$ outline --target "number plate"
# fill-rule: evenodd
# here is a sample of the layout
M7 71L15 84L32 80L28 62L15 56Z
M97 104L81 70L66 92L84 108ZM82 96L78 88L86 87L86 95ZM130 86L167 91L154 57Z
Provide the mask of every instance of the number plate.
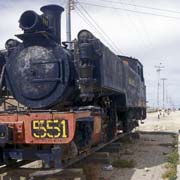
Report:
M67 138L68 136L68 121L66 120L60 120L57 119L53 120L33 120L31 126L32 124L32 136L35 138L51 138L49 139L56 138Z

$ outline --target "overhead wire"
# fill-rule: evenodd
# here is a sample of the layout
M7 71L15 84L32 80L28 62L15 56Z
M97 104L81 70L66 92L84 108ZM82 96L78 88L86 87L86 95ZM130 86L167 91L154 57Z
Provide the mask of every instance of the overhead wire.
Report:
M104 6L104 3L103 5L97 4L88 3L80 1L79 2L83 4L88 5L99 7L108 8L114 9L121 10L128 12L133 12L139 14L144 14L156 16L167 18L176 19L178 19L179 21L180 17L170 16L169 15L157 14L149 12L139 11L139 9L141 6L136 5L134 1L132 0L131 1L133 2L131 3L118 3L124 5L126 4L127 5L131 4L134 8L134 10L132 10L125 8L118 7ZM149 35L146 30L144 26L145 26L143 22L141 22L141 16L138 16L140 20L140 22L147 37L148 40L149 36ZM161 9L161 11L171 11L169 10ZM104 0L104 2L111 2L108 0ZM150 40L149 43L150 41L149 45L152 45ZM180 12L173 12L176 13L180 13ZM158 8L156 8L154 9L158 10ZM149 8L149 9L153 9L154 8ZM101 1L103 0L99 0Z
M101 37L109 46L111 48L116 52L118 50L114 49L114 47L110 44L109 43L102 35L102 34L96 27L88 18L86 15L87 14L83 14L85 13L77 7L75 8L79 11L76 11L86 24L92 28L93 28L96 33L100 35L98 36L102 36Z
M137 19L138 17L139 23L140 23L145 36L147 40L148 44L151 49L153 49L153 47L150 36L143 21L141 17L141 14L138 14ZM130 3L134 5L134 9L137 10L138 10L138 5L137 7L134 0L131 0L132 3Z
M77 2L86 15L87 20L90 19L92 23L91 24L93 23L93 27L95 27L98 32L98 34L99 32L102 37L103 35L103 38L110 47L118 54L121 54L119 53L123 54L123 52L121 52L117 46L112 40L105 32L95 20L88 12L81 4L78 0L75 2Z
M142 37L142 33L134 20L132 14L126 11L123 11L126 15L130 23L133 28L130 29L136 32L135 33L138 35L133 37L137 38L136 43L137 41L136 45L138 49L143 49L141 48L145 45L144 44L146 45L145 39ZM122 8L126 8L126 5L122 3L121 6ZM139 48L138 46L139 44Z
M80 12L78 8L77 11L74 12L86 23L89 27L94 29L94 31L95 31L97 30L93 28L93 26L87 21L86 20L84 16L81 12L81 10Z
M138 20L140 25L141 25L142 29L147 40L147 42L148 44L151 49L152 50L153 50L153 46L150 36L149 31L147 31L145 24L142 18L142 14L138 14L137 17ZM138 11L139 9L139 8L137 5L136 7L135 0L130 0L132 5L133 3L134 5L134 9ZM156 94L155 91L156 93L156 88L152 88L152 90L154 93L152 94L156 95ZM149 85L149 81L146 81L147 87ZM148 88L153 87L151 84ZM156 98L156 96L153 98L151 98L155 100ZM149 74L148 75L149 77Z
M135 22L133 20L131 14L130 14L126 11L124 11L124 12L127 17L127 18L132 26L134 27L129 30L132 30L130 31L135 30L137 34L137 37L139 37L137 41L138 43L135 45L137 46L139 42L140 49L139 47L140 50L143 43L142 42L143 40L145 44L146 44L144 39L142 38L141 33ZM124 3L121 4L122 8L125 8L126 7ZM140 39L141 37L141 41Z
M117 4L122 4L130 6L138 7L146 9L154 10L164 12L176 13L176 14L180 13L180 11L178 11L167 9L157 8L148 6L133 4L135 3L128 3L119 1L105 0L98 0L100 1L112 3Z
M91 21L89 21L86 17L84 13L83 15L83 13L78 7L77 5L76 10L78 11L75 11L79 16L88 26L94 30L94 33L95 31L98 35L99 34L98 29L97 31L96 26L95 28Z
M180 20L180 17L174 16L165 15L161 14L151 13L152 12L139 11L128 9L117 7L112 6L104 5L97 4L84 2L80 1L81 3L89 6L94 6L104 8L114 9L115 10L128 11L133 13L142 14L148 15L161 17L165 18L174 19Z

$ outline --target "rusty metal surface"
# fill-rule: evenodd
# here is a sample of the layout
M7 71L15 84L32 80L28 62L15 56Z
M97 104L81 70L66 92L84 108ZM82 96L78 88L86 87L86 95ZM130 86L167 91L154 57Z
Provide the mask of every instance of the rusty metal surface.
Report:
M12 129L13 143L18 144L24 144L22 143L31 144L61 144L68 143L73 139L75 130L75 123L74 114L72 113L33 113L25 115L26 114L16 114L12 113L14 114L5 114L0 116L0 123L8 126L8 128ZM67 121L66 124L58 124L61 122L56 122L57 127L53 127L51 124L55 121L59 121L57 120ZM57 137L55 137L57 133L62 133L62 137L61 134L56 138ZM53 134L49 131L51 130L57 131ZM64 132L64 137L63 135Z

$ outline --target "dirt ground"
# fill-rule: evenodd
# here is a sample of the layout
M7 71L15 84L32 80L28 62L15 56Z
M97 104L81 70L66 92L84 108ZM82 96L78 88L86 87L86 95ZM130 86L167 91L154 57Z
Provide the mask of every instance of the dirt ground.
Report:
M164 118L161 114L161 116L159 120L158 118L158 114L156 113L151 113L147 114L147 118L144 122L144 124L140 124L139 130L142 131L153 131L174 132L178 132L179 129L180 131L180 111L176 111L174 112L170 112L170 114L168 115L166 114Z
M133 162L133 167L129 168L114 167L109 171L102 169L104 168L104 164L100 162L99 163L90 161L91 162L85 161L86 168L88 164L88 169L86 169L88 180L162 180L162 175L165 171L165 165L167 161L167 156L172 150L172 146L171 146L175 139L172 133L163 133L166 132L177 132L180 128L180 111L176 111L159 119L157 117L157 113L148 114L147 118L144 122L144 124L140 124L140 126L137 130L141 132L139 138L135 138L130 142L125 142L121 143L120 148L120 154L114 153L109 154L112 158L112 162L118 159Z

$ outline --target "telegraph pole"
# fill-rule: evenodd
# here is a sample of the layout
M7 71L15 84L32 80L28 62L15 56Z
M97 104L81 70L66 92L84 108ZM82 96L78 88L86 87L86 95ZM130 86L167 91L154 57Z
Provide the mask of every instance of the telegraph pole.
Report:
M163 67L161 62L158 66L155 66L158 78L157 76L158 80L157 87L157 107L159 111L159 96L160 82L160 73L164 67L164 65Z
M165 110L165 80L168 80L165 78L160 79L163 81L163 110Z
M67 0L66 9L66 40L68 43L68 49L72 49L72 44L70 43L71 41L71 10L75 9L74 8L74 0Z

